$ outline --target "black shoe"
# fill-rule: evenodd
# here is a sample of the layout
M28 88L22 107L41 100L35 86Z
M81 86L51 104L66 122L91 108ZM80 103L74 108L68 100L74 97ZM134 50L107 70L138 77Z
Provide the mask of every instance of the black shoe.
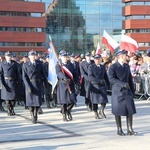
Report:
M91 112L92 110L92 109L88 104L87 106L87 111Z
M43 114L43 112L41 108L40 109L39 107L38 114Z
M24 106L24 104L20 101L18 101L18 105L20 106Z
M66 122L68 121L66 115L67 114L63 114L63 121Z
M7 115L10 116L12 116L12 113L10 107L7 111Z
M127 131L127 135L138 135L138 132L134 132L133 129L131 129Z
M14 111L14 109L12 109L11 113L12 115L16 115Z
M6 110L2 107L4 106L0 106L0 110L3 111L4 111Z
M106 115L104 113L104 111L103 113L100 109L99 114L102 118L106 118Z
M67 112L68 118L70 121L73 120L71 113L71 111L69 111Z
M125 136L124 131L123 133L122 129L119 129L117 132L117 134L121 136Z
M98 113L99 112L94 112L95 114L95 119L101 119Z

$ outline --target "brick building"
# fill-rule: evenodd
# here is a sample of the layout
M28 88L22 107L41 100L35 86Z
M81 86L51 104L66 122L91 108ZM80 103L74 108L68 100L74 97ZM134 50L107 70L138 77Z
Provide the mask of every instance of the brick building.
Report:
M46 34L44 30L46 26L46 22L44 17L42 17L42 14L45 10L45 3L39 2L31 2L23 0L16 0L18 1L10 0L1 0L0 9L0 53L2 54L6 51L10 51L14 52L19 55L29 51L29 50L33 49L36 51L41 52L46 51L45 45L44 47L43 44L46 40Z
M134 39L138 42L139 46L139 50L147 50L150 46L150 0L122 0L123 3L125 3L125 7L123 7L123 11L122 13L124 17L125 15L125 19L123 22L123 28L125 31L126 35L127 35Z

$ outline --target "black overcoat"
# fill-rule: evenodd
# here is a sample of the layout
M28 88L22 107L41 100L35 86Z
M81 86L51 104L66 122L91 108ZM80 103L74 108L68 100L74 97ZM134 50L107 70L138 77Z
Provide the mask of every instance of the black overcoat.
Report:
M104 66L102 65L101 64L98 68L94 62L93 64L89 66L88 71L88 76L91 83L90 92L90 98L92 103L95 104L107 103L108 102L107 93L107 87L109 87L109 82L107 74Z
M2 63L1 61L0 68L0 79L2 84L1 95L1 99L6 100L15 100L17 96L17 86L19 79L19 75L17 66L18 66L16 62L12 60L11 59L11 63L9 65L6 61L5 59Z
M70 95L67 85L68 84L69 87L72 93L75 93L75 78L76 80L75 74L76 76L74 69L70 63L69 62L66 64L61 64L61 65L66 67L69 70L73 76L73 80L71 80L70 76L69 76L65 73L63 73L61 68L59 64L56 64L56 72L58 80L57 89L57 100L58 104L67 104L72 103L71 98L70 100ZM66 79L67 80L67 84L66 81Z
M123 68L119 62L117 62L110 66L108 73L109 78L110 82L112 85L112 98L111 96L112 103L112 112L114 115L123 116L131 115L137 112L136 111L136 110L133 98L135 90L134 89L133 81L132 76L130 70L130 68L128 64L124 64ZM130 89L125 89L124 87L125 83L128 83L130 87Z
M23 76L23 80L25 85L26 99L26 106L28 106L37 107L41 105L41 101L43 94L43 82L46 87L47 85L47 80L42 63L38 62L40 61L35 61L36 63L36 65L33 65L30 61L28 62L23 64L22 72Z
M88 75L88 69L89 65L90 65L95 62L92 60L91 59L90 63L89 63L86 61L82 61L80 64L81 78L82 76L81 90L80 95L85 97L86 98L90 98L90 85L91 85Z

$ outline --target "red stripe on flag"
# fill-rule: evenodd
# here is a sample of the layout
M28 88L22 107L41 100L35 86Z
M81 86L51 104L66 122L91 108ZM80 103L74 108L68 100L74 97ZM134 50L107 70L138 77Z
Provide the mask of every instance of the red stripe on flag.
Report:
M63 71L72 79L70 80L73 80L73 76L71 72L64 66L62 66Z
M102 43L106 45L107 45L107 47L110 51L112 54L114 52L114 48L109 44L107 39L104 37L102 37Z

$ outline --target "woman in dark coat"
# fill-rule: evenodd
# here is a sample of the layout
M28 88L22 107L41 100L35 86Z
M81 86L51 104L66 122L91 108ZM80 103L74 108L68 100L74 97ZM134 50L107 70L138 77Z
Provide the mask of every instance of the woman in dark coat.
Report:
M58 78L57 91L57 100L58 104L61 104L61 110L63 117L63 121L73 120L72 119L71 110L73 107L76 100L75 92L75 88L74 83L76 80L75 72L73 67L72 66L68 61L67 55L69 55L64 51L60 54L61 64L58 63L56 66L56 73ZM67 116L68 114L68 118L67 120ZM72 94L69 93L71 92ZM74 94L74 98L73 96Z
M98 109L98 104L101 104L101 110L99 112L102 118L106 118L106 115L104 113L104 109L106 105L107 102L108 104L107 93L107 87L109 87L109 82L107 74L104 66L100 64L102 60L101 57L101 55L97 54L94 57L94 62L93 64L89 66L88 71L88 77L91 83L90 90L90 98L93 105L93 110L95 114L95 118L97 119L101 119L100 118L97 111Z
M108 74L109 74L109 79L112 85L112 112L115 116L116 123L117 127L117 134L123 136L125 135L122 130L121 121L121 116L126 116L127 122L127 134L130 135L136 135L137 133L138 132L134 132L132 128L132 119L133 121L132 115L136 113L136 110L133 98L135 90L134 89L133 81L132 76L130 70L130 68L128 64L126 64L127 52L124 50L120 51L116 54L118 61L110 66Z

